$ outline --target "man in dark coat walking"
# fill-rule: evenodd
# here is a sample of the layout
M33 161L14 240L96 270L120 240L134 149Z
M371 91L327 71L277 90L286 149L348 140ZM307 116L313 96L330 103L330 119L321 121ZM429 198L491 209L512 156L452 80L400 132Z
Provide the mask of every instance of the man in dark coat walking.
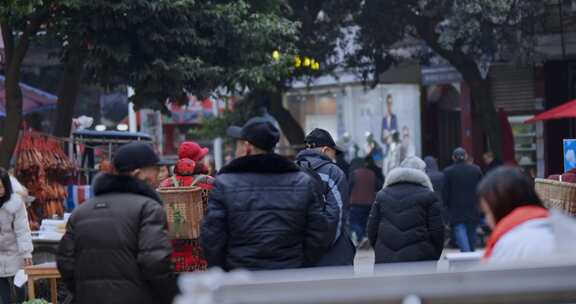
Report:
M462 148L457 148L453 154L453 158L454 164L444 170L444 180L443 199L448 210L448 214L454 240L462 252L470 252L475 250L476 232L477 227L480 221L479 203L476 191L479 184L482 178L482 173L479 167L467 163L467 152Z
M74 295L76 303L88 304L115 303L120 304L129 303L170 304L177 293L176 277L173 272L170 259L171 247L166 230L167 224L162 202L154 190L157 180L159 159L150 146L138 142L120 147L114 160L117 175L104 174L97 177L93 186L95 197L81 205L74 211L68 222L66 232L60 243L57 258L57 265L63 280L70 292Z
M496 169L501 166L503 166L503 162L496 158L495 159L494 153L489 151L483 154L483 158L485 167L485 173L486 175L490 172Z
M264 118L257 117L250 120L242 127L230 127L227 132L228 136L237 140L236 154L238 158L222 169L217 176L214 188L210 194L207 211L201 228L201 242L209 267L220 267L226 270L242 269L255 270L269 270L298 268L314 266L327 250L335 237L328 232L328 226L320 191L316 191L315 180L292 162L274 153L274 149L279 140L279 131L271 122Z
M438 260L442 253L444 240L444 228L442 218L442 208L440 199L435 194L429 178L424 171L425 163L419 158L412 156L403 161L399 167L394 169L388 174L384 187L378 194L371 211L367 229L370 242L375 251L375 263L384 263L411 262Z
M316 172L327 186L327 193L325 194L327 215L331 229L334 231L334 244L327 254L323 256L317 266L338 266L353 265L355 253L355 249L350 239L349 232L349 187L345 174L335 163L338 154L344 151L337 146L330 134L326 131L321 129L314 129L305 139L307 149L301 152L297 156L297 163L302 167L310 169Z

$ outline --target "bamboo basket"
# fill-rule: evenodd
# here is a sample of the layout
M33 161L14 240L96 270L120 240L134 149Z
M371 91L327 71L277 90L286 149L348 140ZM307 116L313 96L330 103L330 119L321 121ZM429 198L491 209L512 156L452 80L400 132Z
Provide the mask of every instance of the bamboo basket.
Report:
M545 179L535 179L535 185L536 191L547 208L559 209L573 216L576 216L576 184Z
M197 239L200 235L200 229L206 206L205 201L207 197L205 191L197 187L175 187L171 188L159 188L158 192L164 203L168 224L168 230L169 236L173 239Z

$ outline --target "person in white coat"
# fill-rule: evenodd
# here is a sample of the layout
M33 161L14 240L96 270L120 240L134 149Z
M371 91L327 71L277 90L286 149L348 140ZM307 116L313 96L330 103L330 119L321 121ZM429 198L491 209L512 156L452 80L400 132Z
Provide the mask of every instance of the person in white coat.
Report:
M558 255L567 254L576 250L576 221L571 218L553 210L547 210L543 205L535 190L532 180L518 168L508 167L501 167L488 174L478 187L478 193L481 200L481 207L486 216L487 223L493 230L488 242L485 253L484 260L491 263L514 262L552 257Z
M33 246L24 199L25 189L3 169L0 168L0 296L3 303L19 303L24 301L24 289L16 288L13 284L13 279L16 273L25 266L32 264L32 256Z

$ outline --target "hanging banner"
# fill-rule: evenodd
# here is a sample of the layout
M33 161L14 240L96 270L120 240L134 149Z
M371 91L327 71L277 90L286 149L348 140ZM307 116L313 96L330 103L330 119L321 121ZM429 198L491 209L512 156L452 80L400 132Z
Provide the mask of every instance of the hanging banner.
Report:
M214 117L213 104L214 102L218 102L218 108L220 112L223 112L225 108L225 103L222 101L215 101L214 99L208 98L201 100L192 95L188 95L188 104L181 105L173 102L167 101L166 106L170 112L169 116L165 117L164 122L166 124L200 124L205 119Z

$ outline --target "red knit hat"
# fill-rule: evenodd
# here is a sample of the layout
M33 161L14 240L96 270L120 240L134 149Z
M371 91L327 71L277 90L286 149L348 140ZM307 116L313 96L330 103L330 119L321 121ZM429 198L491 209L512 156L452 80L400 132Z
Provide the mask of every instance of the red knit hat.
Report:
M200 145L195 142L191 141L188 141L181 144L178 150L178 155L179 159L182 159L187 158L197 162L201 160L209 153L209 149L201 147Z
M177 176L190 176L194 175L194 172L196 168L196 162L190 159L186 158L178 160L178 161L175 167L174 172Z

